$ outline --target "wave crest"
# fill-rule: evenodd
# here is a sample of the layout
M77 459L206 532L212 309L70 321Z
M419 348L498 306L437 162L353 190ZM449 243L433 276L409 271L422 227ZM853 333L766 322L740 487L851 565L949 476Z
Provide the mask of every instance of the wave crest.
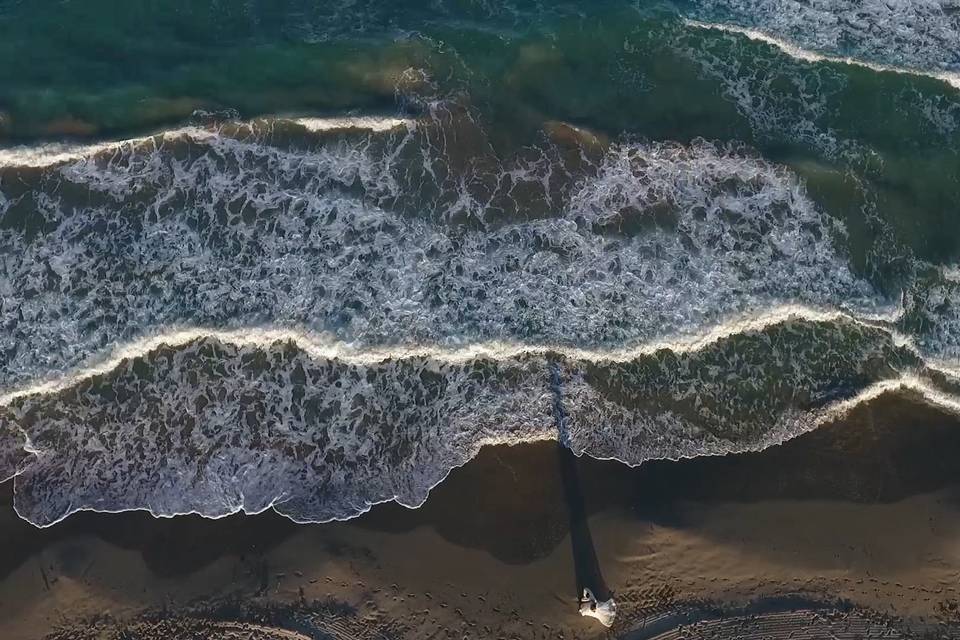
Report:
M26 187L0 181L8 205L0 220L0 247L5 255L0 304L0 387L8 388L84 366L113 345L183 326L242 328L266 324L307 329L371 347L380 344L441 344L497 340L596 347L637 344L722 323L727 318L794 302L825 308L871 309L884 304L869 284L853 274L837 246L844 229L814 206L791 173L739 150L707 144L618 144L590 155L564 153L564 146L587 143L546 138L541 148L501 161L486 146L467 163L443 143L449 135L482 132L469 118L447 118L379 133L347 131L289 134L289 125L245 125L218 132L188 130L133 143L39 172Z
M729 453L763 448L810 430L880 388L895 388L910 376L925 375L919 358L884 330L847 321L821 322L795 318L757 330L735 334L686 353L664 349L617 361L549 351L461 359L416 355L363 362L315 356L292 341L241 346L206 337L176 347L166 346L121 362L110 372L89 377L59 391L12 398L0 428L22 431L32 458L19 466L15 502L18 514L43 527L81 509L109 511L146 508L158 516L194 512L214 518L241 510L252 514L270 507L300 522L350 518L385 500L417 507L450 470L469 461L482 446L559 438L554 409L559 401L567 418L565 441L575 452L637 464L653 459ZM551 370L557 370L560 384L553 386Z

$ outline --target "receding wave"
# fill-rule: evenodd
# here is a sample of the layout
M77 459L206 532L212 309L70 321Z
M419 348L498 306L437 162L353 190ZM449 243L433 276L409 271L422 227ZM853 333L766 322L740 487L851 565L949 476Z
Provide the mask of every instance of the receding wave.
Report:
M16 397L6 404L2 427L26 439L30 459L19 461L15 502L19 514L35 524L47 526L80 509L104 510L147 509L160 516L192 512L215 517L241 510L252 513L271 507L300 522L350 518L387 499L417 507L452 468L468 462L483 445L558 438L555 408L562 405L568 444L575 452L637 464L650 459L719 454L763 448L809 430L884 389L933 387L913 349L897 343L887 331L849 321L823 322L794 318L760 329L735 334L686 353L667 349L639 354L629 360L585 360L561 352L515 353L495 358L480 356L450 361L422 354L364 362L314 356L291 341L241 346L206 337L123 360L110 372L89 377L59 391Z

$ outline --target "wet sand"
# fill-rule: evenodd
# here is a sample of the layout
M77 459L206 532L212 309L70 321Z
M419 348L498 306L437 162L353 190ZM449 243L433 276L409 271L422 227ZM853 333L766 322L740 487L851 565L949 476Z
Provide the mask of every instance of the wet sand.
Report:
M908 629L936 629L937 637L952 635L960 592L960 487L960 422L909 397L884 396L842 421L763 452L718 458L653 463L631 470L618 463L579 459L577 464L599 565L619 605L617 621L611 631L578 614L567 510L555 443L489 448L436 489L421 510L383 504L353 522L300 526L274 514L207 520L197 517L155 519L144 513L80 514L42 531L16 518L9 503L10 486L0 512L0 629L1 638L320 637L355 638L577 638L622 637L670 611L710 609L732 611L758 599L789 595Z

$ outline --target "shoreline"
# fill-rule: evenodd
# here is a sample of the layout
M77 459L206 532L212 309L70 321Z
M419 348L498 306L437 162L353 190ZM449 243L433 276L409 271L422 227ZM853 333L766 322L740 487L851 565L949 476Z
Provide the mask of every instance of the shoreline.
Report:
M340 623L359 639L392 630L397 637L438 637L457 629L472 637L548 637L583 638L618 637L665 613L698 606L731 611L765 599L792 596L824 603L848 603L853 616L885 614L921 626L945 622L959 597L960 551L952 542L960 532L960 474L929 462L931 449L947 458L960 449L960 424L933 409L909 400L885 398L861 410L849 421L762 452L720 458L644 464L639 470L586 458L576 459L598 563L619 607L612 631L577 613L566 501L553 443L489 447L438 487L419 510L384 504L349 522L299 526L275 513L210 520L194 516L157 520L144 513L75 515L54 528L39 530L16 518L9 506L9 482L0 512L0 635L11 640L46 637L36 629L80 629L107 611L111 625L135 624L159 613L182 622L191 610L205 618L237 598L253 607L315 612L341 606Z
M872 414L875 406L892 407L893 415L909 418L910 408L916 408L929 421L931 415L943 421L960 423L960 412L954 403L943 403L909 384L905 377L872 383L852 398L830 404L813 427L777 441L767 442L760 447L740 446L720 454L708 452L702 454L651 458L639 464L632 464L614 457L595 456L585 451L576 454L576 458L596 469L605 468L605 473L621 479L635 473L642 476L653 465L667 470L676 464L701 464L707 468L724 466L724 459L730 459L735 467L742 458L777 456L780 448L797 446L797 439L801 449L823 445L806 445L807 440L829 440L834 432L843 430L846 425L861 422L863 413ZM197 511L169 513L157 513L148 507L111 510L85 507L72 510L54 521L39 525L20 514L13 501L19 471L0 483L11 488L4 490L12 509L20 519L39 530L52 528L78 514L105 515L139 514L160 520L194 517L213 521L240 516L276 515L296 525L304 526L348 522L364 517L377 509L395 507L393 517L403 518L398 512L420 510L429 502L434 492L462 469L470 466L487 450L543 444L564 444L565 435L508 441L480 441L475 452L462 463L449 468L440 480L433 484L419 504L406 504L394 496L368 505L366 509L351 515L323 520L301 521L274 508L283 501L276 499L259 511L249 512L241 506L230 512L210 515ZM34 455L28 440L25 448L27 455ZM849 440L850 435L837 437ZM832 449L827 445L827 454Z

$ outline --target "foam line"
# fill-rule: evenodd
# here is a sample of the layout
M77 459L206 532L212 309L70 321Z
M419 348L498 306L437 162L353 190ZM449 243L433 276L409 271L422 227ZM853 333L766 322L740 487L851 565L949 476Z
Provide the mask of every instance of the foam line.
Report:
M663 460L675 462L709 456L722 455L733 455L761 451L771 447L781 445L786 442L834 421L843 419L859 406L870 402L885 394L907 391L918 394L924 401L953 415L960 416L960 399L936 389L916 373L906 373L896 378L878 381L871 384L850 398L838 401L824 408L808 426L802 430L787 433L760 446L733 446L721 453L686 454L682 453L653 458L637 463L615 456L594 455L586 451L580 452L594 459L615 461L635 468L651 460Z
M159 512L147 507L113 509L85 506L73 508L51 522L37 523L24 514L15 501L14 508L19 517L41 529L53 526L73 514L81 512L108 513L113 514L135 511L146 512L156 518L171 518L183 515L193 515L215 520L241 513L253 516L273 508L279 514L299 524L316 524L335 521L347 521L364 514L377 505L393 502L410 509L420 508L426 501L432 489L439 485L456 469L470 462L483 447L526 442L549 441L557 439L557 431L545 430L537 437L529 437L521 440L490 437L479 440L464 461L449 468L438 481L432 484L420 501L406 502L395 495L368 504L363 508L351 513L322 519L309 518L301 519L276 509L285 502L285 495L278 496L261 508L252 510L246 508L242 499L227 512L213 515L195 509L169 512ZM808 429L765 444L759 447L732 447L722 455L731 455L755 451L761 451L773 446L778 446L791 439L846 416L857 407L888 393L907 391L919 394L925 401L954 415L960 415L960 401L935 389L915 374L907 374L895 379L880 381L869 386L853 397L830 405ZM578 455L586 455L601 460L613 460L634 468L640 465L613 456L602 456L592 455L588 452L579 452ZM657 459L675 461L704 457L700 455L679 454L675 456L665 456ZM20 479L19 472L14 476L15 494Z
M424 154L445 158L419 130L374 149L364 140L339 140L312 150L275 148L258 141L211 134L208 149L181 159L173 149L125 148L113 157L66 166L21 198L20 209L32 205L52 223L43 235L7 232L9 278L0 282L4 317L14 329L0 342L10 355L0 387L5 391L98 362L105 346L183 330L196 337L195 327L306 327L357 345L512 343L604 349L654 343L663 336L683 335L734 322L789 304L890 316L890 304L850 268L833 240L844 233L843 226L817 209L794 176L781 167L709 143L618 145L609 150L595 173L572 182L558 195L543 187L544 174L561 173L564 165L545 152L540 169L506 166L480 177L525 182L544 193L517 202L507 190L498 203L508 216L551 199L548 218L485 225L485 208L456 176L447 178L440 198L418 193ZM90 206L59 194L64 179L103 203ZM617 225L649 224L662 215L667 227L619 234ZM407 148L415 161L397 160L397 150ZM467 216L478 228L464 228L459 221Z
M25 449L36 456L16 480L18 514L45 527L82 508L113 512L146 507L155 515L257 513L271 507L298 523L352 518L389 499L409 507L419 506L452 469L467 463L483 446L557 439L552 410L557 395L548 391L548 370L560 366L568 393L563 401L572 418L571 448L578 453L637 465L656 458L670 460L762 450L844 416L855 407L887 392L910 390L951 412L960 413L960 400L934 387L921 361L897 347L882 328L856 329L848 319L845 327L818 323L789 324L741 347L731 343L681 362L672 354L635 364L610 363L597 371L593 363L548 356L509 362L452 364L445 362L332 363L315 361L312 353L275 346L244 351L233 345L202 344L149 361L157 373L143 378L142 363L122 366L101 385L76 390L61 398L35 396L14 404L13 418L24 422ZM755 416L734 432L723 434L724 415L691 413L703 400L708 406L741 406ZM763 378L755 378L757 365L792 389L799 383L808 393L797 402L793 393L763 393ZM834 400L817 409L817 397L865 374L865 386L851 397ZM896 374L891 380L869 363L880 356ZM642 408L618 399L619 388L632 390ZM91 465L81 468L73 464L77 450L87 452ZM254 405L264 407L263 419L248 422ZM155 432L150 426L158 407L165 416ZM117 404L104 391L137 401ZM361 407L369 419L359 420L350 407ZM224 440L227 425L236 425L237 434ZM743 378L726 374L743 363ZM195 451L210 451L213 457L195 460ZM170 469L195 468L195 474L174 472ZM807 342L826 347L807 352ZM288 384L297 370L302 382ZM321 447L303 454L301 445ZM212 359L224 367L207 368Z
M44 169L82 160L95 155L128 147L160 142L185 136L199 142L211 140L221 133L218 129L193 126L185 126L160 131L149 135L118 140L79 144L56 142L0 148L0 168L21 167ZM381 133L404 127L411 128L415 126L415 120L388 117L358 116L354 117L332 117L260 118L240 123L244 126L250 126L257 122L267 121L292 123L314 133L353 129Z
M20 398L58 393L92 377L109 373L124 360L143 356L163 346L180 347L198 339L209 338L239 346L267 346L274 343L291 341L313 358L334 360L357 365L373 365L384 361L412 358L427 358L453 364L479 359L503 361L523 355L540 355L555 353L573 359L594 362L626 362L664 350L682 353L699 351L722 340L746 333L757 332L793 319L827 323L845 321L883 329L892 335L896 344L912 348L912 339L896 332L889 326L899 318L900 310L872 319L862 319L841 311L832 311L792 304L779 306L751 317L741 317L719 325L699 334L677 336L627 348L609 349L589 349L555 345L512 343L491 341L456 345L424 345L381 347L365 347L347 342L333 340L323 335L302 330L266 327L230 330L197 327L176 329L134 341L116 348L95 365L77 370L65 376L50 379L3 392L0 396L0 406L6 406Z
M824 62L856 66L883 73L893 73L933 78L943 82L956 89L960 89L960 73L943 71L932 71L882 64L849 57L828 55L805 49L784 39L773 36L758 29L732 25L704 22L691 19L684 19L684 24L691 27L708 30L713 30L742 35L752 40L763 42L773 46L795 59L813 63L819 63Z
M332 117L328 118L308 117L295 118L291 121L313 132L353 129L359 129L374 132L385 132L404 127L409 128L415 126L416 120L390 117L356 116L358 117Z
M86 506L74 508L53 521L46 523L36 523L22 513L15 500L13 505L14 510L21 519L40 529L52 527L74 514L84 512L107 514L117 514L131 512L145 512L157 519L170 519L181 516L197 516L211 520L218 520L242 513L249 516L257 515L271 510L297 524L322 524L332 522L345 522L362 516L376 506L393 502L409 509L417 509L423 506L429 497L429 492L444 482L451 473L472 461L483 447L521 444L514 440L505 440L497 438L487 438L480 442L467 460L448 469L441 479L432 485L423 499L412 503L405 502L396 495L372 502L354 513L322 519L300 519L276 509L283 504L285 497L280 495L262 508L253 510L245 509L242 499L232 511L215 515L210 515L195 509L171 512L158 512L148 507L113 509L106 509ZM527 438L522 442L531 443L556 439L550 434L545 432L541 438ZM20 474L19 470L13 477L15 495ZM37 455L28 445L24 448L30 453Z

